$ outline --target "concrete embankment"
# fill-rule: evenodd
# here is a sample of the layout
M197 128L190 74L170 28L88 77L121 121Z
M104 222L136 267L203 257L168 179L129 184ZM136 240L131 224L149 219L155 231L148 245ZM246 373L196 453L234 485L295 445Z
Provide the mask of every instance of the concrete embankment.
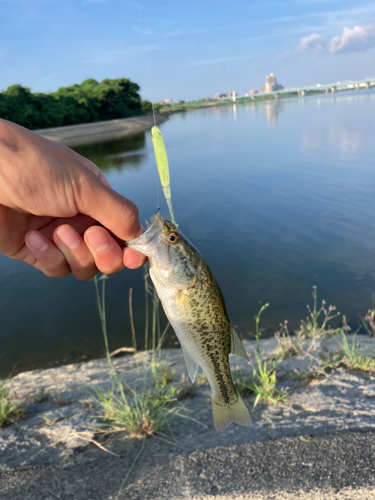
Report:
M42 136L70 147L87 145L100 142L104 142L121 139L144 131L152 128L154 124L154 120L153 116L140 116L138 117L106 121L77 125L42 129L33 131ZM166 116L157 114L155 118L157 125L167 120Z
M98 360L55 368L22 373L3 383L26 411L23 418L0 431L0 500L50 500L54 498L82 500L102 499L111 500L207 500L214 497L221 500L360 500L375 500L375 380L372 374L342 367L315 378L310 377L310 359L317 363L340 351L341 336L315 342L307 357L293 356L278 364L279 387L288 387L290 393L284 402L276 405L263 401L254 406L255 394L248 395L245 400L252 410L253 425L249 428L233 424L220 434L213 427L209 384L197 385L197 392L174 404L183 408L182 418L177 416L166 433L132 445L120 432L103 434L96 417L101 412L93 398L94 388L106 391L112 387L106 360ZM113 366L124 387L145 388L151 380L151 352L142 352L137 355L113 359ZM173 378L171 383L177 385L187 376L182 350L174 349L162 351L163 362ZM349 346L355 341L364 355L372 353L375 346L375 338L348 335ZM274 359L278 348L275 338L259 342L263 359ZM232 368L250 374L252 369L244 359L232 358ZM252 366L255 362L255 342L243 341Z

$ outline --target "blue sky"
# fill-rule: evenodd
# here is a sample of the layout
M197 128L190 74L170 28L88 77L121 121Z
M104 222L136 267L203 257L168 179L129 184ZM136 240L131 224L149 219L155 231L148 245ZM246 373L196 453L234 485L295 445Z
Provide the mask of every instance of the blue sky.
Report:
M190 100L235 90L242 95L250 89L259 89L267 74L273 72L286 87L364 78L375 75L375 2L337 0L232 0L161 0L157 2L149 0L0 0L0 91L17 82L36 91L46 92L91 78L96 79L126 77L140 84L142 97L154 101L164 98Z

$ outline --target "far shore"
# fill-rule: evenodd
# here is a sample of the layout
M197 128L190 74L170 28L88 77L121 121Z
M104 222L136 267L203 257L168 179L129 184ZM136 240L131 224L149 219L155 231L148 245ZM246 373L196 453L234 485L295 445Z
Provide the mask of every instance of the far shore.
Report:
M154 116L140 116L137 117L105 121L53 128L34 130L38 135L62 144L69 147L82 146L96 143L122 139L150 129L154 124ZM155 120L157 125L161 124L169 118L156 113Z

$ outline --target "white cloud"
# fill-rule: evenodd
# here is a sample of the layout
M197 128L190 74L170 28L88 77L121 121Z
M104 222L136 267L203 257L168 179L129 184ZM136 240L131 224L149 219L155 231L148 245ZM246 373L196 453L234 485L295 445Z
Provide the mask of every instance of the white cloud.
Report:
M364 51L373 48L375 45L375 26L371 25L363 27L357 25L352 28L344 27L342 35L332 38L329 51L333 53L359 51Z
M312 35L305 37L301 39L299 47L301 51L308 53L314 56L318 56L322 54L327 51L327 44L325 40L321 35L317 34L312 34Z
M357 25L352 28L344 27L343 30L342 35L333 37L328 45L327 41L320 35L315 33L309 36L303 37L300 41L299 49L304 52L314 56L319 56L329 51L334 54L358 51L365 51L375 47L375 25L361 26Z

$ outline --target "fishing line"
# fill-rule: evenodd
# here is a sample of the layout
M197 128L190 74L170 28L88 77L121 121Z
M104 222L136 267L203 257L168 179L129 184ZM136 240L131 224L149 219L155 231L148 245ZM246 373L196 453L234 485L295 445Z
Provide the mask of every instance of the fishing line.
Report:
M157 186L157 208L160 209L159 186L159 178L163 189L163 193L167 203L171 218L172 223L178 226L178 225L175 219L172 203L169 168L167 156L163 139L161 132L156 125L156 118L153 104L151 102L153 111L154 125L151 130L152 141L154 149L155 158L157 166L157 180L156 178ZM138 5L141 28L143 31L143 21L140 4L139 0L137 1ZM148 76L149 88L151 92L151 85L149 67L146 53L146 65Z
M141 449L135 458L128 471L120 487L120 489L117 495L116 500L119 500L120 495L123 488L135 464L142 453L144 448L146 437L144 437Z
M159 181L158 174L156 174L156 191L157 199L156 204L159 211L160 209L160 200L159 185ZM148 78L148 82L150 93L152 92L152 88L151 84L149 67L147 53L146 53L145 57L146 67ZM142 16L140 4L139 0L137 2L138 6L140 23L141 26L141 30L144 31L143 19ZM152 107L153 119L155 128L157 126L156 122L156 118L154 106L153 102L151 102Z

